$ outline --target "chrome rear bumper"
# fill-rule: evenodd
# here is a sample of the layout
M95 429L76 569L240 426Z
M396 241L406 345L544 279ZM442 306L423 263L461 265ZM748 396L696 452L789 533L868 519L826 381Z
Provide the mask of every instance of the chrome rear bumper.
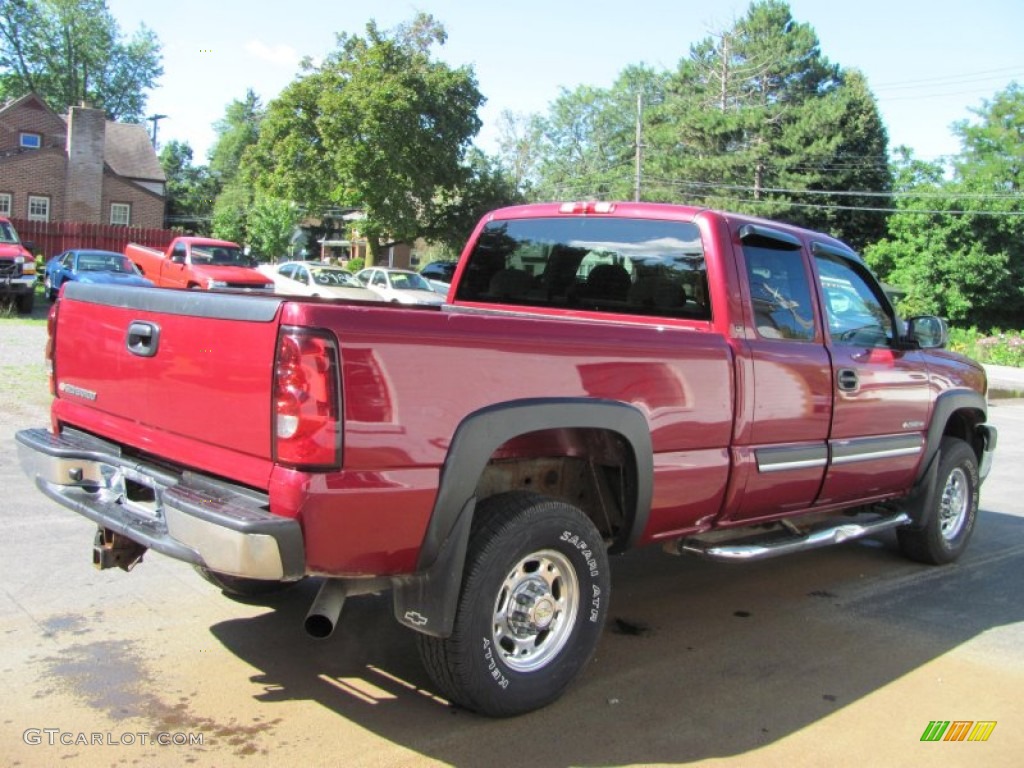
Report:
M42 428L19 431L16 436L21 467L45 495L109 530L166 555L225 574L263 580L296 580L305 575L305 555L301 529L298 521L269 513L267 495L189 471L175 472L123 455L117 446L81 432L66 430L57 436Z

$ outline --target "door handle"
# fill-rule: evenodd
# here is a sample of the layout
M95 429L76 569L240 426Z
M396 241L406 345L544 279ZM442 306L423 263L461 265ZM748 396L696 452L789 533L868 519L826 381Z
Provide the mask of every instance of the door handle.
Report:
M152 357L157 353L160 334L160 327L154 323L143 321L133 321L129 326L127 333L126 346L132 354L143 357Z
M846 392L856 392L859 387L859 378L856 370L847 368L837 370L837 385L840 390Z

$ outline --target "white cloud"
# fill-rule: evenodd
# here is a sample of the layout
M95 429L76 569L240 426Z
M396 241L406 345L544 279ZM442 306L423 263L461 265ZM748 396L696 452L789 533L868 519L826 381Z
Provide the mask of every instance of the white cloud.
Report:
M285 44L269 45L259 39L248 41L245 45L245 50L254 57L284 67L296 67L300 60L299 54L291 47Z

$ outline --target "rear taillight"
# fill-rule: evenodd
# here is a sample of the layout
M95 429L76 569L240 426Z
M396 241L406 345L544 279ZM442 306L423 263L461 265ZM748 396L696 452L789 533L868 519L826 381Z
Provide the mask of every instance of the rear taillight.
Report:
M55 358L56 344L57 320L57 314L60 301L58 300L53 305L48 313L47 328L47 340L45 348L45 364L47 372L49 389L51 395L55 397L57 392L56 385Z
M340 467L342 439L339 353L334 338L327 333L292 327L283 327L278 339L275 361L273 392L273 415L274 457L276 462L302 468Z

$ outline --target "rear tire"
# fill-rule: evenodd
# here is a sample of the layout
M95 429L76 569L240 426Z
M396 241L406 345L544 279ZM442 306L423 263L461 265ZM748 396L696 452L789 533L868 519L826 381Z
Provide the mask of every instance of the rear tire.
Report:
M487 500L478 508L473 525L453 631L448 639L417 635L420 654L426 669L445 697L453 702L487 716L512 716L535 710L557 699L585 666L595 650L608 611L609 587L608 559L603 540L591 521L578 509L561 501L530 493L506 493Z
M937 459L939 463L934 485L927 493L924 503L924 516L920 527L897 529L897 536L901 552L909 558L920 562L939 565L953 562L964 552L975 527L979 498L979 480L977 458L970 446L962 440L950 437L943 437Z

